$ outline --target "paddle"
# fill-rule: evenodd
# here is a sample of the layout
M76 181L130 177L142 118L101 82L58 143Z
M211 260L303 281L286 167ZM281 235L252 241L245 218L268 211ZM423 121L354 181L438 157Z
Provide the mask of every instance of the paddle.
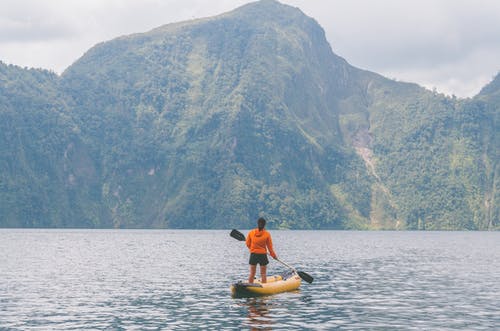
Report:
M312 276L304 272L300 271L298 271L294 268L290 266L284 262L276 258L277 261L281 263L295 272L305 281L309 283L312 283L314 279L313 278Z
M246 241L246 239L244 235L242 233L235 229L233 229L230 234L230 236L240 241Z
M304 272L300 271L298 271L284 262L276 258L276 260L284 265L294 271L305 281L309 283L312 283L314 279L312 276ZM229 235L239 241L246 241L245 237L242 233L235 229L233 229Z

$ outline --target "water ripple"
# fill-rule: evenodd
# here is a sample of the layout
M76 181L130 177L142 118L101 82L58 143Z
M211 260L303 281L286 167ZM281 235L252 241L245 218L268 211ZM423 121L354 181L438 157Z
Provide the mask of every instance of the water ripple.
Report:
M263 330L362 330L366 329L385 330L492 330L500 326L500 233L438 233L273 231L275 246L280 256L290 264L314 276L314 284L303 283L299 291L266 297L232 299L229 292L230 283L246 277L248 256L245 246L229 237L227 231L131 231L43 230L0 230L0 330L191 330L195 329L224 330L256 329ZM271 263L270 273L283 271L282 265ZM305 243L302 250L298 243Z

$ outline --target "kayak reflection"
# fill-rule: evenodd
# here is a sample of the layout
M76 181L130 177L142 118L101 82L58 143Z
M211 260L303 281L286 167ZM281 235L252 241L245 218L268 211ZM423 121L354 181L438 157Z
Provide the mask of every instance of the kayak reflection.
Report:
M272 306L271 302L268 297L251 297L253 298L248 298L242 303L247 307L248 311L247 310L248 323L251 330L272 330L272 326L273 322L271 317L270 310Z

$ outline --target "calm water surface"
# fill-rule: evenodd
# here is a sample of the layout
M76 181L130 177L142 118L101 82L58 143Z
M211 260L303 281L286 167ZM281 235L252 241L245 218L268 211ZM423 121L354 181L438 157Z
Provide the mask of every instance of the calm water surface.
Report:
M500 329L500 232L353 232L331 231L272 231L276 251L282 260L313 276L315 280L313 284L302 283L300 291L259 298L231 299L229 287L232 282L246 278L248 257L245 245L229 237L229 231L139 230L0 230L0 330L172 330L210 329L319 330L496 330ZM280 263L270 262L269 275L284 270Z

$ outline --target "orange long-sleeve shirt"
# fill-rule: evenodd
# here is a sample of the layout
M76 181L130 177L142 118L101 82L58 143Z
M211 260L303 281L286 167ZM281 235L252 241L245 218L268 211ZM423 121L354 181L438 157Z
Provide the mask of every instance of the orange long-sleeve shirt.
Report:
M274 251L271 237L270 233L264 229L261 231L257 228L250 231L247 236L246 244L249 249L251 253L262 254L267 254L268 249L270 254L273 258L276 258L276 255Z

